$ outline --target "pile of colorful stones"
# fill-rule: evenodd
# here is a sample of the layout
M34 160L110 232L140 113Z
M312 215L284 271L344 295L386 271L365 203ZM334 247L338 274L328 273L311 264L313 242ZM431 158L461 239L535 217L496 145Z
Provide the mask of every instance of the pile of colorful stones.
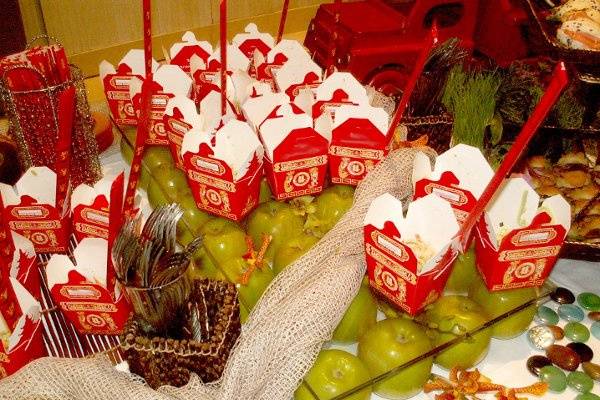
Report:
M545 355L534 355L527 360L527 367L530 372L544 382L548 383L549 390L556 393L561 393L568 387L579 393L575 400L600 400L600 396L590 393L594 387L594 381L600 381L600 365L594 362L594 353L591 347L585 343L590 339L600 341L600 296L590 292L582 293L576 297L571 291L565 288L557 288L550 296L554 303L552 306L558 306L556 310L552 307L543 305L538 308L536 319L539 325L532 327L527 333L528 341L534 349L545 352ZM564 339L570 342L565 345L557 344Z

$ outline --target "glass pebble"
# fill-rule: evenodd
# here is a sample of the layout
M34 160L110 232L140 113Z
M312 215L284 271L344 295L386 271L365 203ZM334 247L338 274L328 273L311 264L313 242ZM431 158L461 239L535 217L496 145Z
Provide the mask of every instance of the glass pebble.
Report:
M579 394L575 399L576 400L600 400L600 396L597 395L592 393L581 393L583 394Z
M537 311L536 318L541 323L549 325L555 325L559 322L559 317L557 313L549 307L545 306L540 306Z
M577 296L577 301L580 306L589 311L600 311L600 296L593 293L588 292L584 292Z
M594 353L592 349L587 345L583 343L578 342L568 343L567 347L571 349L576 352L579 356L581 360L581 362L587 362L592 360L594 356Z
M548 328L553 332L555 340L562 340L564 337L564 330L560 327L556 325L549 325Z
M591 378L596 381L600 381L600 365L590 362L583 362L582 364L582 368L585 373Z
M590 336L590 332L588 328L584 325L578 322L568 322L564 327L565 337L574 342L579 342L583 343L587 341Z
M559 317L565 320L572 322L579 322L583 320L585 316L583 310L579 307L573 304L564 304L559 306L558 313Z
M591 391L594 385L594 383L591 378L584 373L580 371L574 371L569 373L567 377L567 385L571 388L581 393L585 393Z
M552 365L550 366L546 366L540 369L539 377L540 381L548 383L549 390L553 392L560 393L566 389L567 385L567 379L565 374L562 370Z
M596 339L600 340L600 321L595 321L591 326L591 328L590 329L592 334Z
M555 302L561 304L570 304L575 302L575 296L572 291L566 288L562 287L558 287L550 294L550 298Z
M526 363L527 369L535 376L539 376L540 370L543 367L552 365L552 363L547 357L539 355L536 355L529 357Z
M554 334L550 328L544 325L537 325L528 330L527 336L529 343L534 349L539 350L543 350L550 346L554 344L555 340Z
M596 311L588 313L588 318L593 321L600 321L600 311Z

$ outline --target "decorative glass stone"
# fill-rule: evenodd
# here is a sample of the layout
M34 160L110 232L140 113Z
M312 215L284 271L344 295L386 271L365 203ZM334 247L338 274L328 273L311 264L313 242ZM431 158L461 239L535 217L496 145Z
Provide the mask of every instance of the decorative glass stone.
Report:
M550 298L557 303L562 304L570 304L575 302L575 296L572 291L566 288L562 287L558 287L550 294Z
M535 376L539 376L540 371L542 367L548 366L553 364L547 357L539 355L535 355L528 358L526 365L528 370Z
M528 340L530 344L534 349L539 350L544 350L550 346L554 344L555 340L554 335L551 329L544 325L538 325L528 330L527 335Z
M555 311L550 308L546 306L539 306L536 316L536 319L540 322L547 325L555 325L558 323L559 319L558 315Z
M600 381L600 365L590 362L585 362L583 363L582 364L582 368L584 372L594 380L599 381Z
M592 334L596 339L600 340L600 321L596 321L591 325L590 330Z
M588 318L593 321L600 321L600 311L596 311L588 313Z
M567 347L575 351L579 356L581 360L581 362L587 362L592 360L594 355L593 350L587 345L583 343L575 342L573 343L568 343Z
M579 307L573 304L564 304L558 307L558 313L559 317L565 320L572 322L579 322L583 320L585 316L583 310Z
M553 364L565 370L569 371L573 371L577 369L580 363L580 358L578 354L573 350L567 347L559 345L552 345L546 349L546 356L551 360Z
M584 292L577 296L577 301L580 306L589 311L600 311L600 296L593 293L588 292Z
M560 369L552 365L550 366L546 366L541 368L539 373L539 377L540 381L548 383L549 390L553 392L560 393L566 389L567 385L567 379L565 373Z
M575 399L576 400L600 400L600 396L597 395L592 393L581 393L583 394L579 394Z
M553 333L555 340L557 340L558 341L563 339L564 337L564 330L560 327L556 325L549 325L548 327Z
M594 385L594 383L591 378L584 373L580 371L574 371L569 373L567 377L567 385L571 388L581 393L585 393L591 391Z
M578 322L569 322L564 326L565 337L574 342L579 342L583 343L587 341L590 336L590 332L588 328L584 325Z

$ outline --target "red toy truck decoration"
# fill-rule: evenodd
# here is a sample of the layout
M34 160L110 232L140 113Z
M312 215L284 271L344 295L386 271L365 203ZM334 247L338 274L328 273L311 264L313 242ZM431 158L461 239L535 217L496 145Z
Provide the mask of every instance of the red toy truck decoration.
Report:
M327 169L327 155L329 144L328 139L313 129L313 119L297 107L291 104L277 106L259 127L259 134L265 150L265 171L269 185L277 200L282 200L300 196L319 193L323 190Z
M405 217L402 210L402 203L390 194L385 193L372 201L364 220L364 238L368 275L371 287L377 292L398 307L411 315L415 315L428 305L434 302L441 295L451 271L453 261L458 254L458 242L455 236L460 228L450 205L434 193L411 202Z
M540 198L532 187L522 178L512 178L505 181L493 201L488 207L476 226L475 245L477 267L488 289L492 291L526 287L541 286L552 270L571 224L570 205L559 195L553 196L545 200L539 205Z

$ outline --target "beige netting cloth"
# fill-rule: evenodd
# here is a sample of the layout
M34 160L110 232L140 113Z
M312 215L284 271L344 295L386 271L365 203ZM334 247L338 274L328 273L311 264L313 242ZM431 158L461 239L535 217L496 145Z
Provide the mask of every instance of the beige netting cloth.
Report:
M134 399L179 399L208 400L259 399L280 400L292 398L293 392L314 360L322 345L330 336L358 289L365 272L363 244L363 218L372 199L385 192L390 192L402 200L411 195L411 179L413 160L417 150L408 148L394 151L361 183L356 192L353 207L343 218L313 249L275 279L251 315L229 360L221 381L212 385L203 385L195 375L184 388L164 387L155 392L134 376L115 370L104 355L89 359L67 359L45 358L33 362L13 376L0 381L0 399L79 399L83 400L104 399L111 400Z

